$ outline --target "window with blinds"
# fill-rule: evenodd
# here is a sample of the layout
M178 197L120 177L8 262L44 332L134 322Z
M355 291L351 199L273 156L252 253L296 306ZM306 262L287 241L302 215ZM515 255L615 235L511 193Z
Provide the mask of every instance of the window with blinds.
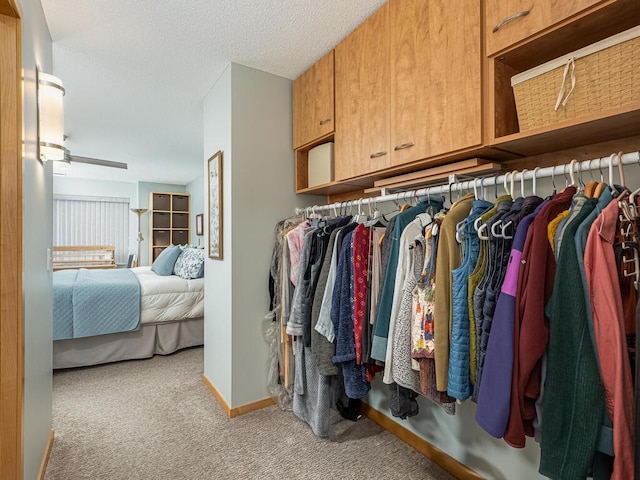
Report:
M115 260L118 265L126 265L129 252L129 198L55 195L53 205L53 246L107 245L115 246Z

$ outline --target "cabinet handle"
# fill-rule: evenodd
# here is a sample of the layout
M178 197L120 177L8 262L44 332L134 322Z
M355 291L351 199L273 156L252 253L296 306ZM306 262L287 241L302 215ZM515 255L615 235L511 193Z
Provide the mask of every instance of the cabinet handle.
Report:
M380 157L388 154L387 153L386 151L382 151L380 152L374 153L370 155L370 158L375 158Z
M508 23L518 18L526 16L530 14L530 10L526 10L512 15L505 18L496 25L493 29L493 33L497 32L498 30Z
M395 146L394 149L396 151L412 147L416 144L413 142L408 142L410 143L406 143L400 144Z
M331 118L328 118L324 119L319 122L321 126L331 121Z

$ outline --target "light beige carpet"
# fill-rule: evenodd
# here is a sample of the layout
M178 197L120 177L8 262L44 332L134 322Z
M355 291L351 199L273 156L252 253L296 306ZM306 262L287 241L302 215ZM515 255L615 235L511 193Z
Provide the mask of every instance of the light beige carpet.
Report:
M307 425L293 415L274 406L229 420L202 382L203 348L194 348L168 356L54 373L53 414L55 440L45 480L103 479L107 480L242 479L390 479L449 480L454 478L432 462L369 420L363 419L355 423L337 417L334 436L329 440L316 437Z

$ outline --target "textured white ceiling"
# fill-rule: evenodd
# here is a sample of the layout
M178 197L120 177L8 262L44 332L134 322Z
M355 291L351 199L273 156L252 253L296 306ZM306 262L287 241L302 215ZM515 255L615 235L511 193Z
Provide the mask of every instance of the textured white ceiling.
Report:
M117 180L163 182L187 184L201 174L203 155L202 101L228 63L235 62L288 78L294 79L334 46L382 4L385 0L99 0L41 0L53 41L53 73L62 79L66 89L65 106L65 131L68 136L66 144L72 154L129 163L129 171L74 164L68 175Z

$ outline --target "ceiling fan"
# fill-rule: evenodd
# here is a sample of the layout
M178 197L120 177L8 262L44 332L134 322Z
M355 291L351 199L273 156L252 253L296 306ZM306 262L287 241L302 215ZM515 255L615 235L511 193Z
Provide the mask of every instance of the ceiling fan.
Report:
M107 160L93 158L73 155L69 154L68 156L71 163L80 163L99 166L114 168L123 169L128 169L128 164L123 162L119 162Z
M71 155L67 149L65 152L65 161L54 162L54 168L53 173L56 175L66 175L72 163L79 163L104 167L123 169L128 169L128 164L126 163L113 161L81 156Z

